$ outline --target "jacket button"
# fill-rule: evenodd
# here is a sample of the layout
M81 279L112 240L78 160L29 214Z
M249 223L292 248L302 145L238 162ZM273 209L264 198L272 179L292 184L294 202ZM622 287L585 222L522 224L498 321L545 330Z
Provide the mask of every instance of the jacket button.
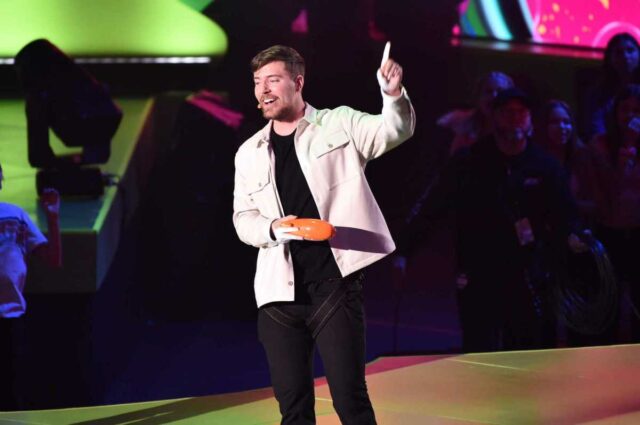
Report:
M288 284L289 286L293 286L294 284L294 282L293 281L289 281Z
M333 144L328 144L327 146L330 148L334 147L333 146Z
M258 186L261 187L262 185L261 181L260 183L259 181Z

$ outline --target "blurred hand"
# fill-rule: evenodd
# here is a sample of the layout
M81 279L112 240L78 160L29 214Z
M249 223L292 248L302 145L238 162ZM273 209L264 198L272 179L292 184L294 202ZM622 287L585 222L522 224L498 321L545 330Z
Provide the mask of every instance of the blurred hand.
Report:
M624 129L623 138L623 148L629 148L634 147L640 137L640 117L633 117L628 123L626 128Z
M58 215L60 208L60 196L56 189L50 188L44 188L40 196L40 202L44 210L47 215Z
M640 134L640 117L636 116L629 121L628 125L628 129L634 132L635 132L636 136Z
M459 273L456 278L456 286L458 290L463 290L468 284L468 278L466 274L464 273Z
M619 148L618 155L618 163L620 167L625 167L632 168L635 164L637 155L637 151L635 147L631 146L627 147L623 146Z
M392 59L389 58L390 46L390 42L387 42L383 55L380 67L377 72L377 79L382 90L387 94L393 96L397 96L401 94L403 70L401 66Z
M288 224L287 225L287 221L297 218L297 216L291 215L284 217L273 221L271 225L271 230L275 240L278 244L287 243L292 240L302 240L303 238L301 236L290 234L299 230L299 229Z

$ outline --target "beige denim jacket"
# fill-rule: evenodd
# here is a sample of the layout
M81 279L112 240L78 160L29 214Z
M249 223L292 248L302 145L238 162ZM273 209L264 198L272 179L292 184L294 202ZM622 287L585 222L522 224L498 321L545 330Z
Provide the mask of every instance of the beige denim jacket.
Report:
M404 87L400 96L394 97L383 94L382 115L372 115L344 106L333 109L316 110L307 103L304 118L299 121L294 140L297 157L321 217L335 226L337 234L329 242L341 275L346 276L380 259L393 251L395 246L383 216L367 182L364 172L366 163L399 145L413 134L415 126L415 113ZM271 223L284 215L275 182L275 160L269 139L271 120L264 128L242 144L235 157L235 177L233 222L240 240L259 249L254 285L255 294L258 307L271 302L294 300L294 272L288 244L278 244L269 237Z

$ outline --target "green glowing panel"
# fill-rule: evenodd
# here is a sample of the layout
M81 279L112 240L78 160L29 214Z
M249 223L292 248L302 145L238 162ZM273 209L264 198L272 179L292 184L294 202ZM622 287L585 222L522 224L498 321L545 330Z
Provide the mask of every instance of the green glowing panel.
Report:
M0 26L3 30L3 35L0 39L0 57L12 57L27 43L38 38L46 38L72 56L223 56L227 48L227 38L220 26L188 5L177 0L93 0L89 1L69 0L22 0L18 1L0 1Z

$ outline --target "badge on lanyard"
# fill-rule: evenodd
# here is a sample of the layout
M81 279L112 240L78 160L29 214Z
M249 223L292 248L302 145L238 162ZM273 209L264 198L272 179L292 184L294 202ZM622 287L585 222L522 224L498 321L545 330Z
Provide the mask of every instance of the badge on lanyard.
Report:
M521 246L524 246L530 243L534 242L535 239L532 227L528 218L525 217L515 222L515 228L518 239Z

